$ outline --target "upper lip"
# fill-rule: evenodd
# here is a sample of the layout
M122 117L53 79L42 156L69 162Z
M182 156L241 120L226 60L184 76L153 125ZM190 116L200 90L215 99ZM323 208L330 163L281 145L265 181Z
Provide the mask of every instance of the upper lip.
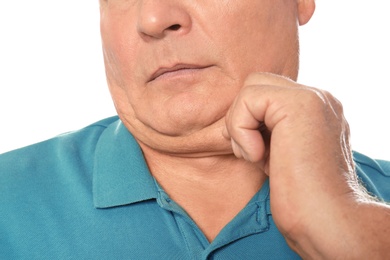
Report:
M165 73L176 71L183 69L201 69L205 68L210 67L210 66L191 64L187 64L179 63L181 64L176 64L172 66L164 66L160 67L155 71L153 72L148 81L149 82L154 80L160 76Z

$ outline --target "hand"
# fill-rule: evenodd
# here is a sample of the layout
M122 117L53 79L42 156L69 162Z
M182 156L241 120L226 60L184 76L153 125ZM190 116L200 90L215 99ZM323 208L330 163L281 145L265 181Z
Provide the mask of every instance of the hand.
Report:
M354 249L360 242L360 236L355 231L360 228L350 222L357 223L351 216L357 216L359 202L365 196L359 196L362 192L359 186L355 172L349 140L349 127L343 115L341 104L328 92L298 84L286 78L272 74L258 73L249 76L243 88L232 105L226 117L226 129L223 136L231 139L233 150L236 156L255 163L259 163L270 179L271 210L276 224L292 248L305 258L328 258L333 259L342 255L351 257Z

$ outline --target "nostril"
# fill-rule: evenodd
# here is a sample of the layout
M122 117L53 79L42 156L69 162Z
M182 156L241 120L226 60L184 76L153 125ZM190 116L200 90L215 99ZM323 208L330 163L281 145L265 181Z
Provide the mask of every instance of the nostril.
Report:
M181 27L181 25L179 24L175 24L173 25L172 25L166 29L170 30L175 31L176 31L180 29Z

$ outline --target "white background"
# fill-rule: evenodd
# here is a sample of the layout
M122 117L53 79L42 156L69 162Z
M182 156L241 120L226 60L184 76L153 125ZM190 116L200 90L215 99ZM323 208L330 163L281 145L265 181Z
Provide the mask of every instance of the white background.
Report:
M0 10L0 153L46 139L67 131L78 129L98 120L116 114L106 85L100 44L98 0L75 0L59 1L51 0L19 1L3 1ZM352 145L354 149L376 158L390 159L390 145L388 117L390 106L388 101L390 48L390 9L386 0L317 0L317 10L311 22L301 28L301 69L299 81L304 84L329 90L344 104L345 114L350 124L352 133Z

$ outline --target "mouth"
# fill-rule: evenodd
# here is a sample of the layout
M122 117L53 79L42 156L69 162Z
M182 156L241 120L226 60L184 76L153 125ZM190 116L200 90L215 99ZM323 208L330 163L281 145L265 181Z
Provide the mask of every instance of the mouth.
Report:
M187 73L193 73L207 68L212 66L205 66L189 64L176 64L176 65L169 67L161 67L154 72L149 79L148 82L150 82L163 77L170 75L172 76Z

